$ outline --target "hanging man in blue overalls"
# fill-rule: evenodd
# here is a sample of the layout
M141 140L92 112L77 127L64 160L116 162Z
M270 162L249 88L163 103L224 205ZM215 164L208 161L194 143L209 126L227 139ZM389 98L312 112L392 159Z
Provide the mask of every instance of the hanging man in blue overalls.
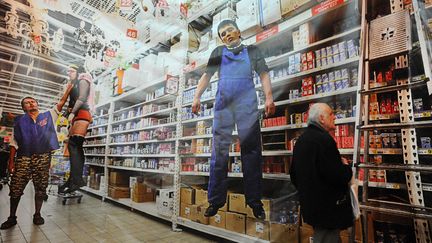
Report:
M210 167L210 177L208 189L208 200L210 204L204 215L210 217L215 215L219 208L223 207L226 202L227 186L227 178L229 155L229 147L231 143L234 123L237 127L241 146L241 155L246 199L246 203L251 207L256 218L265 219L265 213L262 206L261 199L262 164L262 153L258 106L253 76L253 70L259 74L265 96L265 112L266 116L274 115L275 109L272 94L270 79L268 73L268 68L262 55L258 48L254 46L246 46L242 44L240 31L236 23L231 20L223 20L218 27L218 33L224 45L216 48L211 55L205 72L200 79L195 95L192 107L193 112L197 114L200 109L200 97L207 87L211 78L215 72L219 72L218 90L216 96L213 126L213 140L212 155Z

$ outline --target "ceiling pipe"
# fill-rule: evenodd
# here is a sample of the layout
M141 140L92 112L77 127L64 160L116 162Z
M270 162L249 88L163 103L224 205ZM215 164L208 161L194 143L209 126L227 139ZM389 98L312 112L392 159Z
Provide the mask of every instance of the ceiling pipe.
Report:
M62 78L67 79L68 77L69 76L63 75L61 75L57 73L45 70L40 68L35 67L31 68L35 71L45 72L45 73ZM2 59L0 59L0 62L9 63L7 64L16 65L23 67L29 68L30 66L25 64L17 63L15 62Z
M27 86L40 89L48 90L54 92L61 92L62 90L57 89L59 90L44 87L44 86L29 84L27 83L14 80L11 80L0 78L0 81L4 81L20 85Z
M0 85L0 88L3 89L4 89L5 92L1 92L4 91L2 90L0 90L0 92L7 94L8 91L6 90L8 89L23 93L31 94L32 95L38 95L44 97L53 97L53 95L37 92L33 91L29 91L16 88L4 86L2 85Z
M63 87L63 84L54 82L49 80L44 79L36 77L24 75L24 74L15 73L15 76L25 78L32 79L43 82L48 84L53 85L60 87ZM0 69L0 73L4 73L12 75L12 72L5 70Z
M68 65L63 63L61 63L65 61L49 56L48 56L44 54L40 54L36 55L30 52L26 51L24 50L26 49L17 49L16 46L12 45L2 41L0 41L0 49L2 49L6 51L10 51L22 54L30 57L37 58L49 63L60 66L66 68L68 67Z

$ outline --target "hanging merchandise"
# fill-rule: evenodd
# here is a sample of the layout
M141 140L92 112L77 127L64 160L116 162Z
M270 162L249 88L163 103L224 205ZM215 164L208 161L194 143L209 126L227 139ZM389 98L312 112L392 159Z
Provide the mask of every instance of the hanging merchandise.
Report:
M19 31L19 18L17 14L16 9L12 6L11 10L6 12L4 19L4 20L6 24L6 33L16 39L18 36L20 32Z

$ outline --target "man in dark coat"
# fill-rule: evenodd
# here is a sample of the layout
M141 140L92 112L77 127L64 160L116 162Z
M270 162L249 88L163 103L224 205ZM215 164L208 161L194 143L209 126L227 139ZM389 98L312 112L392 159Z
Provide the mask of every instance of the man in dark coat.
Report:
M352 170L347 160L341 157L336 144L329 132L334 131L335 127L334 121L335 117L332 110L327 104L321 103L316 103L311 106L309 111L308 126L307 128L297 141L294 148L292 164L290 173L292 182L295 186L299 193L301 209L304 221L314 227L314 242L340 242L340 230L353 226L353 217L349 192L349 183L352 176Z

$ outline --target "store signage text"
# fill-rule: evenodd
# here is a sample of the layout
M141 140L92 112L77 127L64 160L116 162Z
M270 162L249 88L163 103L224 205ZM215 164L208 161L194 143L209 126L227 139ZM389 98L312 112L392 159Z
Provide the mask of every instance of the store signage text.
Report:
M278 33L279 31L278 25L277 25L273 27L260 33L257 35L256 36L256 42L258 42L268 38Z
M138 35L137 32L137 30L135 29L127 29L127 34L126 32L127 37L128 37L136 39Z
M314 16L324 12L332 8L342 4L346 1L343 0L328 0L324 2L323 2L312 8L312 15Z

